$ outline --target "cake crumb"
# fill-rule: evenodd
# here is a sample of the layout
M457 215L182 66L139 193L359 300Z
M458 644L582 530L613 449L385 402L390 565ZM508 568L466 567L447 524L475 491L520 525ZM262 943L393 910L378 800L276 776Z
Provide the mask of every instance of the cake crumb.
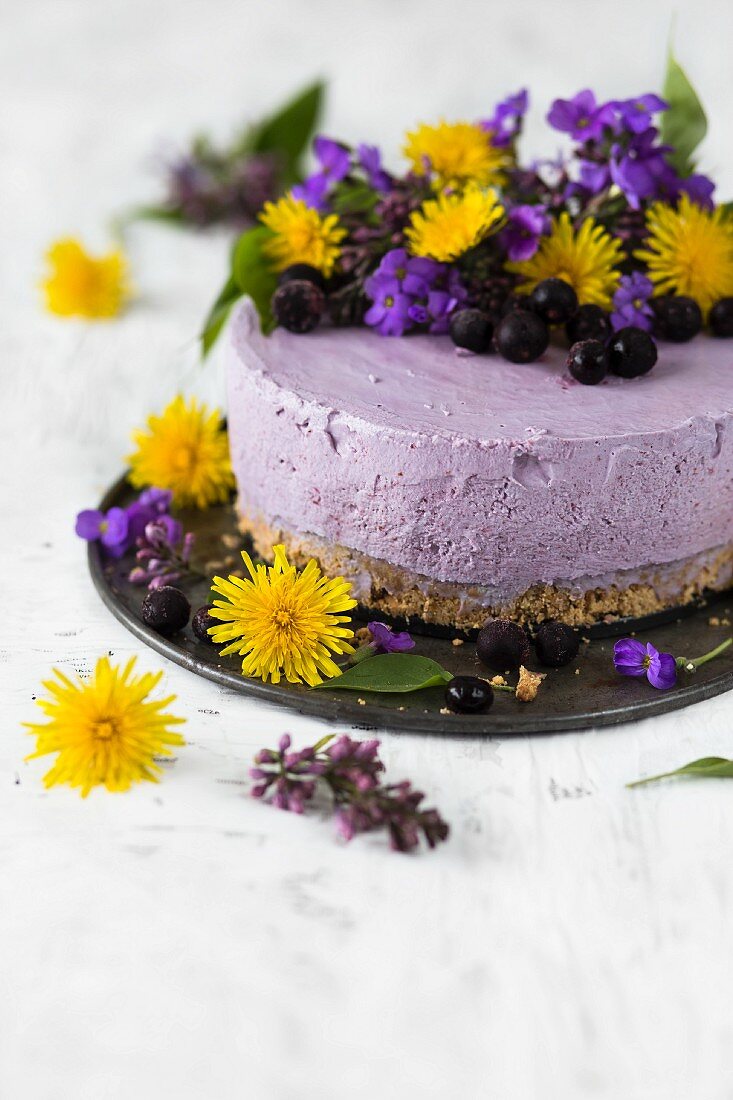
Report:
M519 673L519 678L515 694L517 699L522 702L529 702L534 700L541 685L547 674L536 673L529 670L524 666L520 664Z
M405 711L406 708L402 705L398 707L398 711L402 712Z
M504 676L500 675L495 675L497 676L492 677L489 683L493 685L506 685L507 682Z
M442 715L450 715L452 712L449 708L445 707L441 707L439 713Z
M227 532L221 535L221 541L226 548L234 550L238 549L241 545L241 539L238 535Z
M576 676L580 675L580 669L578 668L575 669L575 674Z
M715 616L711 616L708 621L708 625L712 627L718 627L721 625L721 621L719 617Z
M591 641L590 637L582 637L581 640L585 645L589 645Z
M368 379L370 383L375 384L379 383L381 380L380 378L372 373L368 373Z
M360 627L355 633L355 640L361 645L365 644L373 640L371 633L367 627Z
M366 704L366 700L362 698L357 698L358 705L365 706Z
M459 647L463 645L464 643L464 639L460 638L454 638L452 641L452 645L455 647Z

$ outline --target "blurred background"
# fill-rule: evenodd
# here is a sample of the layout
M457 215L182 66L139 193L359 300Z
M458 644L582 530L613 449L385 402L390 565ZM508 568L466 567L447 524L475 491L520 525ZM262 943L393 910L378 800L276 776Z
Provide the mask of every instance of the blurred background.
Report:
M709 113L709 132L701 151L701 169L719 179L719 200L733 198L733 104L730 61L733 21L732 0L700 0L688 3L577 0L496 2L492 0L261 0L1 0L3 32L0 42L1 151L0 370L8 380L13 421L30 434L74 436L81 445L105 443L99 487L117 473L131 427L180 385L222 397L218 364L199 367L196 342L202 318L223 279L231 232L195 233L152 224L135 225L126 242L138 295L134 307L118 322L87 325L44 315L37 289L46 246L61 235L79 235L93 250L108 247L110 220L126 208L160 197L162 160L183 151L194 132L204 131L225 142L246 120L259 118L317 76L329 81L323 128L333 136L382 144L388 163L397 163L403 131L418 120L485 117L497 99L526 84L533 99L521 151L525 157L556 152L559 138L543 122L550 101L591 85L601 98L661 90L667 46L673 27L677 53ZM39 411L38 387L54 396Z

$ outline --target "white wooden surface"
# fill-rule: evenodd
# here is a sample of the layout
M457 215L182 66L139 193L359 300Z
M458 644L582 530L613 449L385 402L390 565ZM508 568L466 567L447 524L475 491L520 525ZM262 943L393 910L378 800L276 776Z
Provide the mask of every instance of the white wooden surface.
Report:
M150 151L207 125L222 134L319 70L334 80L328 123L336 133L397 144L401 128L421 116L474 114L523 80L537 89L538 110L530 134L540 139L540 111L552 96L592 82L605 95L647 90L657 84L670 13L666 3L447 4L202 0L3 0L0 48L0 373L2 631L0 637L0 1092L4 1100L154 1100L160 1097L289 1100L312 1097L623 1098L733 1098L730 916L733 885L731 789L725 782L676 784L629 793L624 781L705 754L732 754L733 700L722 697L679 714L612 731L499 741L382 734L390 774L413 778L452 822L452 840L439 851L410 859L391 854L377 836L342 845L324 820L294 818L248 799L242 780L253 752L289 728L298 744L318 737L322 726L240 698L166 664L164 685L178 693L190 743L159 785L116 797L97 792L85 802L66 789L43 792L43 763L23 763L31 744L18 725L33 714L32 696L52 665L88 673L99 653L138 654L144 669L161 665L113 620L95 596L72 528L75 511L93 502L120 469L130 429L180 386L216 397L222 384L216 368L196 366L194 334L222 271L227 241L144 227L129 242L140 301L120 323L88 327L44 317L34 292L42 249L54 236L77 231L101 246L107 215L151 194ZM705 158L732 194L729 0L680 5L678 43L714 116Z

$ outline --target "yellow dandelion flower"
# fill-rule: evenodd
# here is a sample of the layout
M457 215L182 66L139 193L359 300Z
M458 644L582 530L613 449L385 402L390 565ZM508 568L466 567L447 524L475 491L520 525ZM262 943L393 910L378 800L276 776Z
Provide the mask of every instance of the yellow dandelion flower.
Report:
M203 509L213 504L226 502L235 484L229 457L228 433L222 426L220 413L193 399L188 403L179 394L159 416L151 415L147 421L147 431L140 429L132 434L137 450L126 458L130 466L129 481L136 488L152 486L169 490L173 493L173 503L180 507L194 506Z
M437 187L460 186L469 183L500 186L505 180L505 170L511 163L511 156L506 149L498 148L492 144L491 135L478 125L462 121L451 123L442 120L436 125L421 124L413 131L407 133L403 151L416 175L433 177Z
M121 251L116 250L97 258L87 253L79 241L70 238L56 241L45 254L50 271L41 284L47 309L54 314L67 317L76 316L88 319L108 319L118 315L130 297L126 258Z
M346 230L340 226L336 215L332 214L322 217L318 211L308 207L304 201L295 199L289 193L276 202L266 202L259 217L263 224L273 232L273 237L263 245L263 251L271 261L276 271L280 271L295 263L306 263L316 268L326 276L330 276L340 255L339 244L346 234Z
M411 215L406 234L411 253L444 262L448 262L456 259L500 227L504 216L503 208L492 191L485 191L475 186L469 186L463 192L442 193L435 198L427 200Z
M676 208L661 202L655 204L648 210L646 222L649 235L643 248L634 253L636 258L647 264L649 278L655 284L655 295L672 293L693 298L705 314L720 298L733 296L733 220L720 208L708 211L692 203L687 195L683 193Z
M43 681L51 698L36 701L50 721L41 724L23 723L37 739L36 751L27 758L31 760L52 753L58 754L54 767L43 777L46 788L65 783L80 789L85 798L93 787L103 785L110 791L127 791L135 781L157 782L162 769L154 762L156 757L172 755L169 747L185 745L184 738L170 728L186 721L163 711L176 697L172 695L156 701L148 700L148 696L161 679L163 672L132 676L136 658L131 658L122 670L103 657L98 660L93 680L71 680L57 669L53 670L56 680Z
M576 231L567 213L562 213L553 223L551 234L542 238L537 252L529 260L508 264L507 268L523 277L524 281L517 288L519 292L531 292L538 283L550 277L561 278L574 287L580 304L596 304L608 310L621 276L618 266L623 257L622 244L592 218L585 219Z
M315 561L311 559L301 573L288 563L284 546L273 546L274 562L273 566L254 565L246 551L241 554L251 579L215 577L211 590L218 596L209 614L223 622L208 629L215 644L229 643L221 654L238 653L243 657L242 674L278 684L283 674L290 683L304 682L313 686L341 673L330 655L354 652L348 640L353 637L353 630L342 625L350 622L350 616L343 614L356 606L356 601L348 596L352 585L341 577L330 579L323 576Z

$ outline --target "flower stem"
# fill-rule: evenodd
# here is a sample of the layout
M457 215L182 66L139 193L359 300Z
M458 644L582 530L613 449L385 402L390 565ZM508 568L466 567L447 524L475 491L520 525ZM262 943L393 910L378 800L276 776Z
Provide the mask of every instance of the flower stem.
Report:
M626 787L630 789L671 777L675 776L679 773L676 770L671 772L658 774L653 776L640 779L626 784Z
M699 667L705 663L715 658L729 648L733 643L733 637L729 637L714 649L703 655L694 659L690 659L683 657L678 657L676 660L677 667L688 672L693 672Z

